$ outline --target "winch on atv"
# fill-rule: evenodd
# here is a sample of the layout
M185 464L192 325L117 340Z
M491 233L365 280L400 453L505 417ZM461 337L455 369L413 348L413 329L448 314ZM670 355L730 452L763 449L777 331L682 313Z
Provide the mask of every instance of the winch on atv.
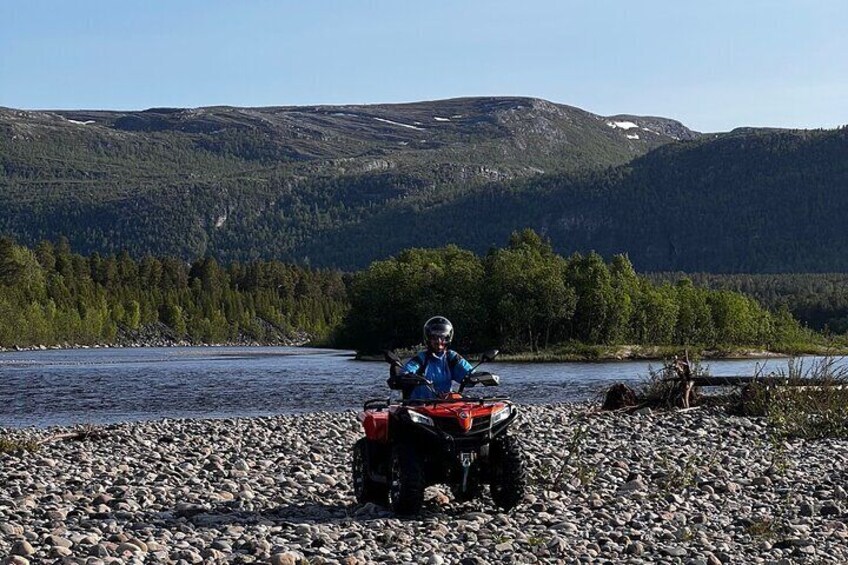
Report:
M353 482L356 499L359 503L371 502L389 506L397 514L416 514L422 506L425 487L441 483L449 485L455 498L460 501L471 500L480 495L484 485L488 485L492 499L496 505L506 510L515 506L523 497L526 481L520 446L507 429L517 416L517 407L505 397L465 397L461 392L474 385L497 386L500 380L496 375L472 370L461 383L458 393L451 393L435 399L393 401L385 399L368 400L359 416L366 436L355 443L353 450ZM405 390L418 385L433 386L425 377L415 374L396 374L403 369L400 358L388 351L385 358L391 365L394 379ZM483 354L481 363L491 360L498 354L496 349Z

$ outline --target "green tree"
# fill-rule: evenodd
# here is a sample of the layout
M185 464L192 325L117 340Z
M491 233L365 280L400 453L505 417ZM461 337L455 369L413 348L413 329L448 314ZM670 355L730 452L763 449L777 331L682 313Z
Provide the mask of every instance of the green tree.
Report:
M636 332L640 343L653 345L668 344L674 344L674 332L677 322L679 306L676 300L674 289L668 286L657 288L645 288L641 294L634 318L637 322Z
M483 315L479 294L483 271L481 260L469 252L449 246L441 249L424 250L420 249L406 250L396 258L375 262L366 270L357 274L352 281L350 292L351 306L342 340L356 347L367 349L386 347L410 346L421 342L421 328L426 319L437 314L448 316L457 324L458 339L470 346L474 346L473 337L478 334L479 322Z
M691 280L687 278L681 280L676 284L677 300L679 307L675 332L675 343L683 345L691 345L695 344L708 345L714 344L715 336L715 330L706 292L702 289L695 288Z
M550 346L551 338L561 335L575 310L575 291L565 284L566 261L552 252L551 245L530 229L512 236L509 247L490 254L486 261L486 300L499 343L518 348L528 347L532 350Z
M621 315L616 312L617 306L610 271L599 254L591 253L585 257L578 254L573 255L568 261L566 282L575 289L577 299L574 314L575 337L582 342L597 344L611 342L619 330L618 325Z

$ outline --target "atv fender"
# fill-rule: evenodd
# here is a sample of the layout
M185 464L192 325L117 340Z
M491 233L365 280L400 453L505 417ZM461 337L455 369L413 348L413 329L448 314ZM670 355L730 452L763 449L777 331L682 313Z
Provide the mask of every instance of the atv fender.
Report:
M388 432L389 416L388 412L382 411L366 411L359 414L359 418L362 423L367 438L378 443L386 443L388 440Z

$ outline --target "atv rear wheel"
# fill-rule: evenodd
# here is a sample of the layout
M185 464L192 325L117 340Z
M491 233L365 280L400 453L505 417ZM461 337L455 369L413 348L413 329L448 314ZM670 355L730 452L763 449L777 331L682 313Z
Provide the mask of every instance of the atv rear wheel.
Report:
M402 515L417 514L421 509L425 487L425 483L423 471L414 449L408 445L400 444L395 446L392 452L389 480L388 499L392 510L396 513Z
M370 477L368 447L366 438L362 438L355 443L353 450L352 474L354 494L357 501L362 504L371 502L385 506L387 503L387 488L385 484L380 483L373 481Z
M491 477L490 489L492 498L495 504L505 510L510 510L523 498L526 486L526 477L520 445L513 436L503 435L491 442L490 453Z

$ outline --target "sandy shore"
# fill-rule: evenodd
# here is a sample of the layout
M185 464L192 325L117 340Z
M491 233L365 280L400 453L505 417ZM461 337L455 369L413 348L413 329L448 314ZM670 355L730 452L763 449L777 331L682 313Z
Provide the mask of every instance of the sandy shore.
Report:
M487 498L462 504L453 503L446 488L430 487L421 517L402 521L379 507L355 504L350 483L350 447L361 434L354 412L228 420L168 420L100 427L101 437L49 443L35 453L0 454L0 555L9 563L368 563L372 562L455 563L848 563L847 493L848 441L811 441L773 439L763 420L729 416L717 409L641 415L599 414L582 405L522 406L523 415L513 431L521 436L532 485L524 502L507 515L496 510ZM2 430L6 438L39 438L66 430Z

